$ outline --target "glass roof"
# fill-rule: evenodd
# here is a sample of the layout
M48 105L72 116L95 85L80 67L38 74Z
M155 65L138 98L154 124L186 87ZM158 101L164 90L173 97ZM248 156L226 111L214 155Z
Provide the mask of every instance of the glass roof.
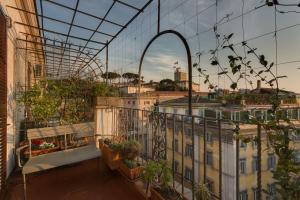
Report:
M35 52L40 56L45 57L46 72L48 77L62 78L70 76L92 74L99 77L104 69L98 55L104 50L106 46L120 34L153 0L70 0L66 1L54 0L35 0L36 12L36 16L39 23L39 27L31 25L19 23L21 25L30 27L40 31L40 36L36 35L26 34L26 40L22 42L34 42L43 46L43 51ZM29 15L34 13L24 10L18 9Z

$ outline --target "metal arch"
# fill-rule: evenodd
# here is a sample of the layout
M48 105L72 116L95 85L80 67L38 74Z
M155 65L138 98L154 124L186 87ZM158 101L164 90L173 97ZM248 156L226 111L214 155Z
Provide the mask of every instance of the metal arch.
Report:
M140 59L139 68L139 73L138 71L139 76L138 91L138 98L140 98L141 77L141 70L144 58L145 55L148 49L155 40L161 36L167 34L172 34L178 37L182 42L183 43L186 50L188 63L188 106L188 111L189 115L192 115L192 63L191 52L187 41L182 34L174 30L167 30L160 32L151 39L148 43L144 50Z

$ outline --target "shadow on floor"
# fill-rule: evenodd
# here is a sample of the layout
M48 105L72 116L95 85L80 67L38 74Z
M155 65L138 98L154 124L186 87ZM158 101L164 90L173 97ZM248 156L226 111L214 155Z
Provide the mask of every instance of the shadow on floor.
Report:
M97 158L76 164L29 175L27 179L27 194L28 200L107 200L139 200L140 198L136 191L130 187L121 175L117 172L110 171L101 160L99 166ZM5 200L23 200L23 184L21 172L15 172L8 180L6 196Z

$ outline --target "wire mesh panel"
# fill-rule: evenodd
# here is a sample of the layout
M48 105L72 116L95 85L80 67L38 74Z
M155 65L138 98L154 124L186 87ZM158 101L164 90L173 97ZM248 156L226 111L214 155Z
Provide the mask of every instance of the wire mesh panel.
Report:
M2 191L3 191L5 183L6 177L6 146L7 114L7 73L6 52L7 43L6 40L7 40L6 33L6 19L0 9L0 195Z

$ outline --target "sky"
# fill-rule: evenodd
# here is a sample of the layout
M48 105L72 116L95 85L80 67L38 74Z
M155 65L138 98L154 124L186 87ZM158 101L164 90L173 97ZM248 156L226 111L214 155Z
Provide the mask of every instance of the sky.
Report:
M218 20L218 30L221 36L235 33L231 41L238 44L245 39L251 47L256 48L259 54L264 54L270 62L278 62L277 69L278 76L285 75L289 78L280 79L280 88L300 92L300 46L300 12L300 8L293 6L277 6L278 11L289 11L284 14L277 12L275 25L275 14L274 7L262 6L265 0L216 0L180 0L161 0L161 30L173 29L181 33L187 40L193 56L193 62L197 52L202 52L201 65L210 75L213 82L221 88L228 88L230 81L226 78L216 76L220 69L210 65L210 57L209 50L214 49L216 45L216 40L212 28ZM137 72L140 57L144 48L157 31L157 4L155 0L149 7L109 45L109 65L110 71L116 71L120 73L129 72ZM187 71L187 63L185 50L179 39L172 35L164 35L153 43L146 54L142 69L142 74L146 80L159 80L165 78L173 78L174 64L177 60L182 71ZM80 0L78 9L100 17L104 16L105 12L111 4L112 0ZM106 18L124 25L137 11L121 5L117 5ZM61 10L55 5L43 0L44 15L68 21L72 20L73 11ZM75 24L82 25L95 30L100 21L77 13L75 19ZM48 20L44 20L44 28L67 33L70 27ZM120 28L104 22L98 30L114 35ZM92 31L84 31L73 26L70 33L73 35L88 38L92 35ZM224 67L228 66L226 59L228 53L225 49L217 53ZM122 0L141 8L147 0ZM97 33L93 35L92 39L98 41L105 41L111 38ZM77 0L62 1L54 0L74 8ZM64 37L53 34L47 33L47 37L65 39ZM199 82L198 72L193 70L194 82ZM282 3L299 3L299 0L281 0ZM84 44L84 42L69 37L69 42ZM237 51L242 55L244 51L241 45L236 45ZM105 50L99 56L100 61L105 62ZM104 45L94 44L89 44L90 47L99 49ZM261 67L252 57L254 67ZM202 83L201 88L206 92L207 86ZM242 82L240 87L251 88ZM275 38L274 30L278 31Z

